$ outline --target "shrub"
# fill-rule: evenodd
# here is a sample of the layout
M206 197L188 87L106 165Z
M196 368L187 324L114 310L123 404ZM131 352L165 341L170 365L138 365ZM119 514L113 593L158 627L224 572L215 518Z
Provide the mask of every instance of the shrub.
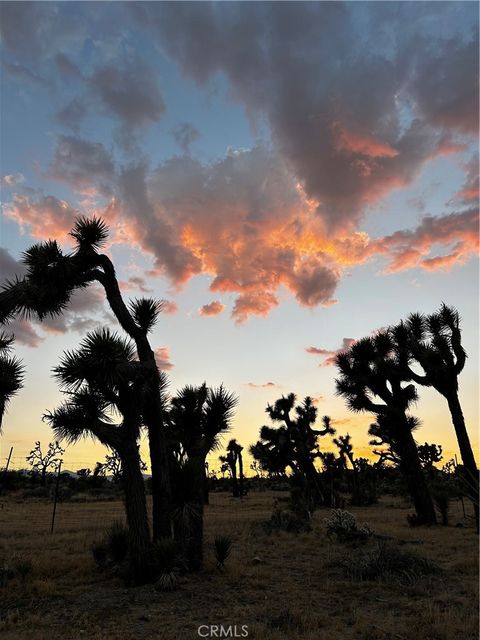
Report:
M230 554L233 542L230 537L226 536L217 536L214 540L214 550L218 568L223 569L225 561L226 561Z
M163 538L154 543L152 554L155 575L158 576L155 585L156 591L172 591L177 588L180 573L185 570L185 563L179 553L179 548L177 542L170 538Z
M101 568L105 567L107 561L108 555L108 549L105 543L96 543L92 545L91 549L93 558L97 566Z
M17 575L21 578L22 582L25 582L27 576L32 572L33 568L32 564L30 560L17 560L14 565L14 570Z
M5 587L11 579L15 578L15 572L13 568L6 564L2 564L4 565L0 565L0 588Z
M324 520L326 526L328 538L335 537L340 542L344 542L358 540L364 540L371 536L372 532L366 523L360 526L357 525L355 516L346 510L338 509L332 509L330 516Z
M107 531L105 541L108 554L115 563L120 563L124 561L127 555L129 546L129 535L127 527L120 521L115 521Z
M439 567L431 561L382 542L378 544L373 548L367 551L363 551L352 557L347 558L343 564L352 579L361 580L382 581L395 580L403 584L412 584L418 579L431 574L439 572Z

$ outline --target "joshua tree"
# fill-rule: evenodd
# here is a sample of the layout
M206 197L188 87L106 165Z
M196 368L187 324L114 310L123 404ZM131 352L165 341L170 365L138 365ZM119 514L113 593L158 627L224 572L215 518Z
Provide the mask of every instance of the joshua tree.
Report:
M14 336L8 336L4 333L0 331L0 434L2 430L3 417L9 402L14 395L22 388L24 371L22 364L15 356L10 355L11 348L14 340Z
M114 450L111 454L106 454L104 463L97 462L98 469L96 475L100 475L105 476L110 475L115 482L121 482L123 473L122 460L118 453ZM139 465L142 472L147 470L147 466L140 457Z
M321 490L319 475L315 466L315 459L321 457L318 441L319 437L336 432L330 425L330 419L327 415L322 419L324 429L316 430L311 427L316 423L317 411L310 397L306 397L301 405L295 406L296 396L292 393L285 397L283 396L272 405L268 405L266 411L274 422L284 423L278 428L265 426L261 427L260 436L261 440L250 448L251 455L260 462L263 469L273 473L284 473L288 466L298 479L303 479L306 487L307 499L311 507L320 504L324 498ZM292 417L289 413L295 408L296 418Z
M59 464L65 451L60 445L58 441L49 443L48 449L45 455L42 451L40 441L36 441L35 446L26 458L27 462L31 465L33 474L40 473L41 479L41 485L45 487L46 481L46 477L49 467L54 470L58 469Z
M143 408L143 418L148 431L152 475L153 527L154 538L169 535L170 529L169 509L171 500L170 476L163 420L162 380L147 336L157 320L162 307L161 302L144 298L132 301L128 308L123 300L113 264L108 256L100 251L108 236L108 227L101 219L84 217L77 219L70 234L75 241L74 252L65 254L54 239L34 245L23 254L23 262L26 267L26 275L7 282L0 293L0 323L6 322L17 314L25 314L36 317L40 320L60 314L67 308L72 294L96 281L103 287L108 303L122 328L134 342L143 370L144 381Z
M228 464L232 481L232 489L233 497L242 497L244 494L243 460L242 455L243 447L234 439L229 441L227 448L227 455L218 457L221 462ZM238 477L237 474L237 463L238 465Z
M175 519L176 523L175 529L186 554L190 569L197 570L201 568L203 559L203 517L206 483L207 482L205 464L207 455L219 447L220 435L229 431L237 398L222 386L216 389L209 388L205 383L198 387L186 386L171 399L171 407L169 413L169 437L174 460L172 464L177 478L174 488Z
M49 423L57 437L73 444L83 437L91 436L115 452L121 462L126 514L129 532L131 569L134 581L140 583L150 578L150 538L146 505L145 488L141 472L139 451L137 442L144 422L142 399L149 390L145 377L145 367L136 357L134 344L105 329L88 334L77 351L64 352L60 363L54 370L54 374L67 398L58 408L45 414L44 419ZM121 416L121 422L117 423L113 420L115 416Z
M416 388L411 384L401 386L405 381L391 335L388 331L383 331L372 337L366 337L356 342L347 350L337 355L336 363L341 375L336 381L337 394L346 399L348 407L353 411L368 411L377 415L377 420L392 449L400 457L400 467L405 478L416 509L418 520L426 524L434 524L436 520L434 507L420 463L412 431L415 421L406 415L406 411L417 398Z
M438 312L429 315L411 314L405 323L401 323L392 329L402 359L402 363L410 379L423 386L431 386L446 398L455 430L465 473L465 479L468 489L468 494L473 501L477 526L479 522L479 485L478 470L466 426L458 395L458 377L464 367L467 356L461 342L461 330L459 313L455 308L442 304ZM419 363L424 374L417 374L410 366L413 360Z
M439 462L443 459L442 452L442 445L430 444L425 442L423 445L417 445L418 453L422 467L428 470L432 470L434 464Z

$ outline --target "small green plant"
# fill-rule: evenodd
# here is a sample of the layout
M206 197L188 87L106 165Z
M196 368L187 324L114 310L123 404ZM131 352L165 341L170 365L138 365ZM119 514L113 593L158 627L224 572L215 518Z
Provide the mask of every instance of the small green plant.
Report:
M223 569L226 561L230 554L233 542L230 537L226 536L217 536L214 540L214 550L218 568Z
M365 540L373 534L367 523L358 526L354 515L348 511L341 509L332 509L330 516L324 520L329 538L335 537L340 542L346 542L358 540Z

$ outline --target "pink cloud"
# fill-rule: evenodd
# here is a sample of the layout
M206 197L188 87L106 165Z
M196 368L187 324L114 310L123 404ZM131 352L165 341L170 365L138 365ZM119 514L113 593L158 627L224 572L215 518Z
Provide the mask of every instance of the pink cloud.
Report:
M154 350L156 362L160 370L166 371L171 370L174 366L170 360L170 355L168 347L159 347Z
M341 347L335 350L330 350L322 348L312 347L305 348L306 352L312 355L326 356L326 357L319 366L325 367L334 365L337 354L349 348L356 340L352 338L343 338Z
M257 389L262 388L271 388L278 387L278 385L272 382L268 382L266 383L260 384L249 382L250 383L246 383L246 386Z
M222 313L225 307L226 306L219 301L211 301L213 302L203 305L199 310L199 315L204 316L214 316L218 315Z

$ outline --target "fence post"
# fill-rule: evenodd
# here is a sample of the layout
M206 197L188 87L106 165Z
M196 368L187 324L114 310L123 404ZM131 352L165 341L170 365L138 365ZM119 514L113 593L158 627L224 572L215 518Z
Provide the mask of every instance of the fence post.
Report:
M59 462L57 475L55 489L54 500L54 504L52 516L51 528L51 532L53 535L56 510L59 484L60 474L62 464L62 460L59 461Z
M10 449L9 455L7 461L5 469L5 474L8 471L9 465L11 458L13 450L13 445Z

